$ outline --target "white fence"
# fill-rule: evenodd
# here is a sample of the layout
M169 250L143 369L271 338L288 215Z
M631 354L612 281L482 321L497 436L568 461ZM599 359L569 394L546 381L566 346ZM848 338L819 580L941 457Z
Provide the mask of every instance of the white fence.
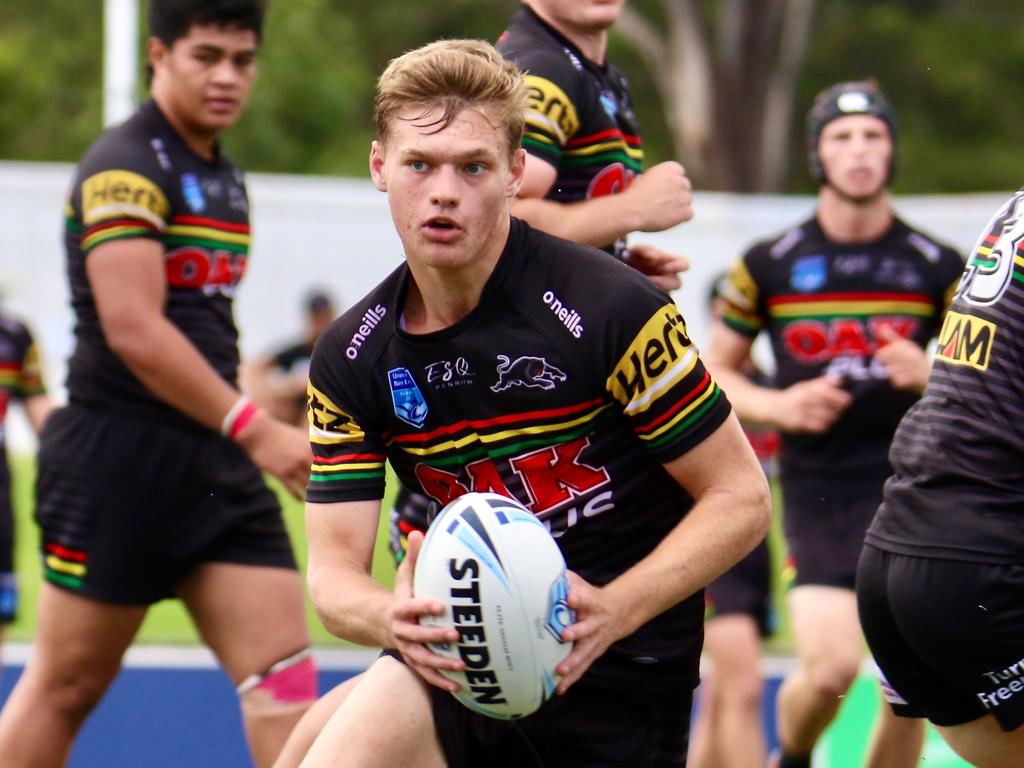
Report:
M401 246L391 226L386 199L365 180L251 174L250 183L254 215L254 243L248 274L236 302L244 355L258 354L301 332L301 298L311 286L327 288L342 307L358 299L401 262ZM73 344L62 245L62 207L73 168L63 164L0 163L0 302L31 325L41 346L48 382L59 400L63 398L64 365ZM635 238L687 255L693 264L684 287L676 296L698 344L706 337L704 299L710 279L730 264L751 241L779 232L810 214L815 203L812 197L749 196L698 192L695 196L696 216L692 221L662 234L641 234ZM969 250L985 222L1011 190L991 194L897 198L897 209L907 220L965 252ZM23 422L13 420L10 439L15 448L32 443Z

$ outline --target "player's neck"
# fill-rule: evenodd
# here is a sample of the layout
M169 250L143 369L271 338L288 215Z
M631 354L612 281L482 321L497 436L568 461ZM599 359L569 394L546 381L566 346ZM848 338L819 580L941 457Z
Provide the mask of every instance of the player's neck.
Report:
M821 188L817 213L817 219L822 230L829 240L839 243L865 243L878 240L891 228L894 218L889 190L883 189L869 200L854 200L844 196L828 185Z
M485 286L501 255L506 241L502 240L495 249L489 249L487 254L467 265L456 268L436 268L409 258L410 279L405 304L402 310L403 328L410 333L423 334L442 330L458 323L478 306Z
M608 29L596 30L581 29L564 23L547 15L540 9L531 5L532 10L541 18L579 49L586 58L599 65L604 66L607 51Z
M160 94L154 92L152 96L164 117L170 124L189 150L206 161L213 161L216 156L216 132L198 130L193 126L181 115L176 112L166 100L161 98Z

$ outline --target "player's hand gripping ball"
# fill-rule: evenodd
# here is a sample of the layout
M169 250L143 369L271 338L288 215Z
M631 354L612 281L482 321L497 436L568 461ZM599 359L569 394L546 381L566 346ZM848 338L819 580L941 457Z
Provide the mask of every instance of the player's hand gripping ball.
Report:
M554 693L558 680L554 669L571 652L572 644L561 641L562 631L575 620L567 603L568 583L563 555L544 525L517 501L492 493L467 493L447 505L430 525L415 565L413 591L416 597L432 597L446 606L442 615L421 617L421 624L456 628L461 638L454 644L431 644L432 650L441 655L465 660L465 672L441 670L442 674L461 684L461 690L453 694L466 706L479 713L499 719L519 718L533 713Z

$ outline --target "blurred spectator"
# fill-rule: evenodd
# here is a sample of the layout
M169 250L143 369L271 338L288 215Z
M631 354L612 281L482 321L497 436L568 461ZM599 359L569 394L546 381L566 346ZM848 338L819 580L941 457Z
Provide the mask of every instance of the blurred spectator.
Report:
M308 293L303 303L305 328L301 338L286 345L265 357L243 366L242 374L242 386L250 398L264 407L275 417L288 423L297 424L304 423L306 411L306 392L309 364L315 343L321 334L336 316L335 306L330 296L321 290L315 289Z

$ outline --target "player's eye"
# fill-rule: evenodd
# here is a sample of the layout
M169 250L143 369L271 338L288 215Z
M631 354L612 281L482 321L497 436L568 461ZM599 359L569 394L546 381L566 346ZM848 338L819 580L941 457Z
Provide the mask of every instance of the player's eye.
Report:
M422 160L411 160L408 164L411 170L418 172L422 172L428 169L428 164Z
M479 175L483 173L486 169L485 165L481 163L470 163L465 166L465 172L470 175Z

